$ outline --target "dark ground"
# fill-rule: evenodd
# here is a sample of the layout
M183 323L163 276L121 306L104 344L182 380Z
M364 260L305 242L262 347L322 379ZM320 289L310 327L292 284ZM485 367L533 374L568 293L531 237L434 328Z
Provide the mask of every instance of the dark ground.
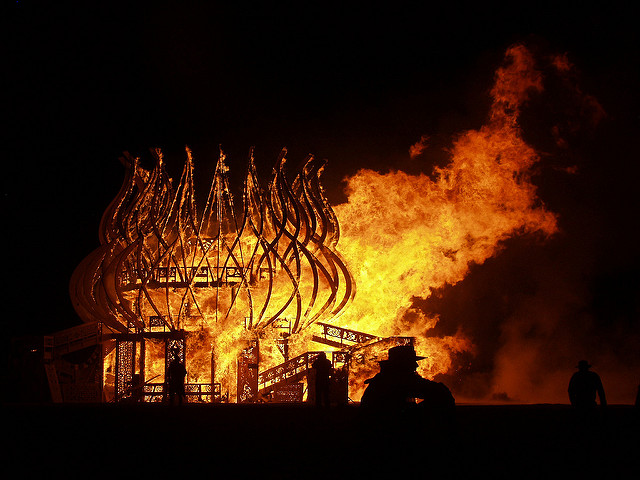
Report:
M569 406L555 405L500 406L457 406L456 426L452 432L418 427L390 431L364 422L356 405L320 412L310 406L268 405L189 405L173 408L162 405L106 405L5 405L2 410L5 437L11 439L3 449L5 473L17 466L20 478L33 478L37 475L60 475L64 478L253 478L259 479L350 478L474 478L487 474L492 478L639 478L639 410L630 406L611 406L587 419L580 419Z

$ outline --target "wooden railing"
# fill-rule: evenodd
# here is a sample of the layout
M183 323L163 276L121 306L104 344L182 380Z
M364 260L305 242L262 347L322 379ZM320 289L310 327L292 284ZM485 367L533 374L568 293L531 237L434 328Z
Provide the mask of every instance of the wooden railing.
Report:
M336 326L318 322L315 324L322 328L322 335L313 335L313 340L317 342L333 346L338 348L342 348L361 344L375 340L380 340L381 337Z
M277 366L262 372L258 374L258 390L262 393L266 393L272 390L279 384L283 384L293 382L298 380L305 376L311 368L313 362L321 351L307 352L291 359Z
M187 383L185 386L185 399L187 403L211 403L221 401L221 386L219 383L209 384L208 383L200 384ZM148 383L142 386L141 394L143 402L161 402L165 400L167 395L165 383Z

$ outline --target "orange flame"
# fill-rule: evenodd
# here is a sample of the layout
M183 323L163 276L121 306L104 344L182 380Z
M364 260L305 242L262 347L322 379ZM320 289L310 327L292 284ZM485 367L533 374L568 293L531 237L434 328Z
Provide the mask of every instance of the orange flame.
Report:
M324 314L332 324L378 336L414 336L419 354L428 356L418 371L429 378L449 371L455 352L474 352L472 343L461 330L449 337L431 337L426 334L439 320L411 307L414 297L426 298L437 288L463 280L472 264L481 264L500 251L505 240L518 235L539 233L547 237L557 232L557 217L544 207L531 180L533 167L539 159L535 150L522 139L518 122L521 109L531 94L542 91L542 77L526 47L515 46L507 50L505 66L498 68L491 94L493 101L485 126L462 133L454 140L447 166L435 168L432 175L411 175L397 170L384 173L363 169L347 179L348 202L331 209L317 180L322 169L311 160L290 187L283 174L284 154L269 189L262 193L251 167L245 186L245 218L236 220L230 194L224 180L224 155L220 158L203 216L197 217L193 191L191 151L175 195L162 167L162 156L158 150L158 165L152 172L141 169L135 161L130 162L124 188L105 213L100 232L102 246L79 265L71 285L77 311L86 321L103 320L115 331L124 331L127 322L142 330L154 315L169 329L183 328L191 332L187 358L190 381L211 382L212 360L225 388L232 391L238 355L247 344L247 327L275 342L279 332L265 327L274 325L284 316L294 318L290 347L293 355L317 349L307 328ZM352 368L349 397L359 400L369 368ZM260 352L261 369L282 361L275 349ZM270 267L267 282L260 284L262 264L274 257L280 276ZM409 151L412 158L420 156L430 138L425 134ZM239 272L224 283L218 272L232 267ZM163 375L161 364L148 364L147 371ZM214 296L198 287L203 281L216 292ZM318 289L328 291L328 298L320 301ZM182 279L169 279L169 269ZM313 299L303 309L302 297Z
M421 373L427 376L448 372L451 352L474 349L462 332L448 338L427 338L424 333L439 320L411 310L412 297L428 297L435 288L462 281L472 264L480 264L500 251L502 241L514 236L534 232L549 236L557 231L556 216L544 208L531 181L532 167L538 160L538 155L521 137L517 121L522 106L531 93L542 89L541 74L535 69L532 56L523 46L514 46L506 52L507 65L499 69L491 92L493 103L487 124L479 129L462 133L453 144L448 165L444 168L436 168L433 177L393 171L384 174L364 169L347 179L348 202L335 208L342 228L340 249L354 276L358 291L353 303L339 321L350 328L379 335L417 335L417 350L430 357L421 363Z

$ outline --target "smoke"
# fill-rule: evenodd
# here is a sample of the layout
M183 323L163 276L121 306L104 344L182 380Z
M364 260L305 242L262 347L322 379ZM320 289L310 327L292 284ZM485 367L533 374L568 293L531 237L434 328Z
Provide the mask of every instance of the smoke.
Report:
M364 170L347 179L349 202L336 208L343 230L340 247L355 272L358 290L351 315L344 316L352 324L371 332L372 318L377 316L377 332L418 335L418 345L431 354L421 372L447 383L459 401L542 403L567 403L566 385L578 359L587 358L602 376L611 402L630 403L638 381L638 281L634 279L625 294L618 294L624 319L611 322L611 308L597 309L601 288L594 286L595 252L602 246L587 233L597 230L590 210L571 189L574 179L588 174L589 164L584 161L585 136L594 135L607 115L595 97L581 91L578 72L565 55L543 55L516 44L508 50L491 92L493 103L484 127L462 133L454 139L448 166L434 169L432 177L392 172L385 174ZM423 153L430 136L425 135L408 150L412 159ZM366 299L376 296L385 300L364 305Z
M439 323L428 335L441 336L461 328L474 345L473 355L459 355L453 362L453 369L438 378L451 386L462 401L508 401L528 403L566 403L568 399L566 391L569 378L578 360L587 358L603 379L611 403L632 403L637 385L639 364L637 349L640 339L637 326L638 310L638 280L630 277L623 279L613 297L602 292L604 285L594 285L592 273L594 266L588 253L593 251L593 244L576 249L562 232L555 239L542 243L530 238L511 239L501 253L481 266L475 266L462 282L444 287L428 298L414 300L415 306L427 315L439 314ZM598 311L598 298L608 298L607 305ZM606 285L612 285L608 279L601 281Z
M489 368L490 373L485 398L527 402L567 402L567 382L579 359L587 358L603 378L610 403L629 403L633 401L640 377L640 358L637 347L640 343L638 320L640 316L640 283L626 259L619 264L608 249L625 248L616 238L609 217L612 211L625 210L625 204L610 203L605 199L608 193L607 176L602 174L601 159L588 151L602 133L598 128L608 117L598 100L581 89L579 73L564 54L538 59L538 64L546 62L544 81L545 93L522 118L523 137L529 128L534 133L527 138L544 157L537 183L541 186L540 195L558 215L560 233L545 244L534 248L524 239L515 240L508 255L496 259L495 276L507 271L506 278L511 282L526 277L528 289L506 287L501 290L502 300L510 305L495 322L500 335ZM506 260L520 265L517 271L505 269ZM453 300L458 295L454 290L442 294ZM479 349L485 340L479 334L475 339ZM480 288L469 279L471 289ZM601 235L611 237L603 242Z

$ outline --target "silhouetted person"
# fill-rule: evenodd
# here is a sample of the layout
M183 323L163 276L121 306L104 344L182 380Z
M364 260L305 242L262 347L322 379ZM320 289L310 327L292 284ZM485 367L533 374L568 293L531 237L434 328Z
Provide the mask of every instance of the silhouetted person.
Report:
M132 393L131 398L133 402L139 402L143 401L143 390L144 382L140 374L134 374L132 378L131 385L131 391Z
M597 406L596 395L599 396L600 406L606 406L606 399L604 389L600 378L598 374L590 370L591 366L586 360L580 360L577 366L578 370L570 379L568 390L571 405L580 409L591 408Z
M342 368L334 369L331 376L330 389L330 396L334 403L341 405L346 405L348 402L348 369L345 364Z
M410 345L392 347L388 352L388 359L380 362L380 372L372 378L365 381L366 389L361 399L361 407L370 412L400 414L417 409L423 413L428 409L439 410L446 415L450 414L455 406L455 400L449 389L444 384L422 378L416 371L418 365L417 361L425 358L416 355L414 347ZM416 399L422 399L420 403L416 404Z
M168 388L170 404L174 404L177 400L177 404L182 404L185 397L185 390L184 381L187 371L176 355L170 363L168 369Z
M640 383L638 386L635 402L635 406L637 407L640 407Z
M318 407L324 405L325 408L328 408L330 404L330 379L333 372L333 368L331 362L326 357L326 353L320 352L312 364L312 367L315 371L315 402Z

